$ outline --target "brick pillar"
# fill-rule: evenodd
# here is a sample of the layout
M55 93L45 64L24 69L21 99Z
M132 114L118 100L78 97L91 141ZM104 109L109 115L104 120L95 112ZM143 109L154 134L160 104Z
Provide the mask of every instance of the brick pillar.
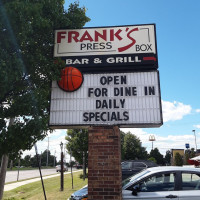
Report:
M121 149L120 136L120 132L119 127L115 126L113 127L93 127L89 128L89 144L88 167L88 200L113 200L111 199L118 200L122 200L122 187L121 182L122 184L121 165Z

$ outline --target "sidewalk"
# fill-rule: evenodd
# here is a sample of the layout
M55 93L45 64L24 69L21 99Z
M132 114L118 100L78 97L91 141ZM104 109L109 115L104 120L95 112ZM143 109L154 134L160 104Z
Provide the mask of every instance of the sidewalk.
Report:
M9 184L6 184L4 187L4 191L9 191L21 186L34 182L39 181L41 181L41 179L39 176L38 178L34 178L29 180L22 181ZM61 175L59 174L54 174L56 175L51 175L45 176L44 175L43 180L46 179L56 177ZM80 171L82 170L76 170L78 171L73 171L73 173L75 173ZM69 174L72 172L66 172L63 174Z

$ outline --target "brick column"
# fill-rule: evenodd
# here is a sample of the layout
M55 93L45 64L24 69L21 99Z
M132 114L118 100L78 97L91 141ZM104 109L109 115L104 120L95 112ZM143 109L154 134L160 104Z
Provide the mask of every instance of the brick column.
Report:
M93 127L89 128L89 144L88 167L88 200L103 200L105 199L110 200L114 199L115 200L122 200L122 196L121 192L122 190L121 159L121 151L120 134L120 129L116 126L114 127Z

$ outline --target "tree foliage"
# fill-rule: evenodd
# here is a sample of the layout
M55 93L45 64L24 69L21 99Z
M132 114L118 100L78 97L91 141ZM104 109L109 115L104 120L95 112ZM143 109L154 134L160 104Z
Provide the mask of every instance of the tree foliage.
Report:
M187 149L185 152L184 159L184 165L189 165L188 161L190 158L190 153Z
M82 28L89 19L85 14L85 8L80 8L78 3L71 4L68 10L64 10L64 1L62 0L4 0L0 0L0 89L0 150L1 154L16 154L21 150L31 149L35 141L43 139L46 135L48 130L50 86L51 80L58 80L60 75L60 70L64 65L56 65L53 58L54 30L61 28ZM7 122L14 117L14 125L8 127Z
M157 163L156 159L154 157L150 157L149 159L148 157L148 160L153 162L156 163Z
M21 160L22 166L28 167L31 166L31 155L26 155L22 161Z
M170 150L167 150L166 153L165 157L164 160L165 158L165 163L168 165L172 164L171 163L172 154Z
M196 156L196 153L194 148L191 148L190 152L189 155L190 153L190 158L192 158Z
M193 148L189 149L188 148L185 152L184 159L184 163L185 165L189 165L188 160L191 158L195 157L196 155L195 149Z
M148 155L146 150L143 146L142 148L142 144L139 138L130 132L126 133L123 140L122 151L122 160L141 159L147 159Z
M124 132L120 130L121 146L121 159L124 160L124 156L125 158L123 147L125 135L127 133L124 133Z
M48 166L49 166L53 167L54 165L54 160L55 162L55 166L57 163L57 161L55 156L51 155L51 152L48 150L43 151L45 152L41 152L41 154L38 154L38 160L37 162L37 156L35 155L32 157L31 155L27 155L23 158L17 158L12 160L13 162L13 166L18 166L20 161L20 166L29 167L38 167L38 161L39 161L41 167L42 166L46 166L47 164L47 152L48 154Z
M159 165L164 165L165 163L163 156L159 151L158 148L154 148L153 151L152 149L149 155L149 157L152 157L156 159L156 163Z
M45 150L45 151L38 155L39 162L41 166L47 166L47 154L48 156L48 166L49 166L53 167L54 165L54 159L55 161L55 166L57 163L57 161L55 156L50 154L52 153L48 150ZM30 165L28 165L34 167L38 167L38 165L37 156L36 155L30 158ZM22 165L27 166L28 164L26 157L22 160L21 164L22 162Z
M66 137L67 143L66 147L69 153L71 152L73 157L74 157L77 162L79 162L79 164L83 164L83 155L85 155L85 163L87 167L88 159L88 130L86 129L68 129L67 131L67 135Z
M68 152L72 151L72 156L81 164L83 164L83 152L85 153L86 157L86 165L88 162L88 130L84 129L69 129L67 132L66 141L67 139L67 145L66 145ZM121 139L121 154L122 160L126 160L143 159L147 159L148 155L148 154L145 148L143 147L141 142L139 138L133 134L129 132L127 133L122 132L124 131L120 131Z
M174 161L174 165L177 166L182 166L183 164L183 159L181 155L179 155L181 154L177 152L175 155Z

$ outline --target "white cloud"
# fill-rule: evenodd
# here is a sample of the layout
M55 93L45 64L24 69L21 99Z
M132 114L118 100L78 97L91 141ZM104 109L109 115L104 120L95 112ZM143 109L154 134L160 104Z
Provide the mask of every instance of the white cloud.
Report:
M200 129L200 125L194 125L194 127Z
M200 113L200 109L196 109L196 112L199 113Z
M56 129L53 133L49 133L47 137L43 140L36 143L38 151L38 154L45 151L48 147L48 142L49 144L49 149L52 155L56 154L55 155L57 158L57 160L60 160L60 151L61 153L60 144L61 142L65 144L66 142L65 138L66 134L66 130ZM24 151L23 153L23 157L27 155L35 156L35 148L33 147L32 149L28 151ZM68 160L69 156L69 154L67 157Z
M49 137L57 137L65 133L65 135L67 130L65 129L54 129L56 130L52 130L54 131L50 133L49 131L48 136Z
M142 146L145 147L148 152L150 152L152 148L152 143L152 142L148 140L150 135L154 135L156 140L153 143L153 148L158 148L160 152L164 155L165 155L166 151L172 149L185 149L185 144L188 143L190 144L190 148L195 148L195 139L193 134L189 135L172 135L162 136L162 133L158 134L154 134L153 132L146 132L145 129L137 128L123 128L119 130L121 130L126 133L130 131L131 133L136 135L140 140L142 142ZM51 154L56 156L58 161L59 159L60 161L60 151L61 153L60 145L61 141L66 144L65 135L66 137L66 131L60 130L56 130L56 133L59 133L57 137L51 137L51 135L49 135L49 149L51 152ZM37 142L38 152L39 153L40 153L46 150L48 146L48 137L47 137L42 141ZM33 148L29 151L25 151L23 156L28 155L34 156L35 154L35 149ZM199 144L200 142L200 137L197 137L197 144ZM69 156L66 152L66 160L69 161ZM200 135L200 133L197 133L197 135ZM197 147L200 148L200 146Z
M163 118L163 120L164 122L171 121L181 120L184 116L190 114L192 109L190 105L184 105L183 103L175 101L173 102L166 101L162 101Z
M155 137L155 141L153 142L153 146L154 148L158 148L160 152L161 152L164 156L167 150L176 149L185 149L185 144L188 143L190 144L190 148L195 148L195 140L193 134L189 135L175 135L161 136L157 134L145 132L143 129L133 128L123 128L119 130L121 130L126 133L129 131L135 135L140 138L143 147L146 147L146 149L149 153L151 151L152 147L152 142L148 140L150 135L154 135ZM197 137L197 144L200 143L200 138Z
M159 135L152 133L145 132L144 129L138 128L123 128L122 131L127 132L129 131L139 137L142 143L142 146L146 147L146 148L148 152L151 150L152 146L152 142L149 141L149 137L150 135L154 135L156 140L157 141L153 142L154 147L157 147L162 154L164 155L167 150L178 148L183 149L185 148L185 143L190 143L191 148L196 146L195 145L194 141L194 137L191 133L191 135L181 135L175 136L177 135L159 136L163 134L161 132L160 135ZM164 122L171 121L180 120L185 116L190 114L192 109L190 105L185 105L182 103L174 101L175 102L162 101L163 118ZM56 150L56 156L59 161L60 157L60 145L61 141L66 144L65 135L66 137L66 130L60 130L56 129L53 133L49 133L47 137L42 141L37 142L38 150L39 154L40 153L46 150L48 146L48 136L49 138L49 149L53 155L55 155L54 154ZM24 152L24 156L26 155L30 155L35 156L35 151L33 147L30 151L26 151ZM199 145L200 141L197 137L197 145L198 143ZM196 128L200 128L200 125L196 125ZM67 160L69 157L69 155L67 155ZM197 109L196 112L198 112Z

